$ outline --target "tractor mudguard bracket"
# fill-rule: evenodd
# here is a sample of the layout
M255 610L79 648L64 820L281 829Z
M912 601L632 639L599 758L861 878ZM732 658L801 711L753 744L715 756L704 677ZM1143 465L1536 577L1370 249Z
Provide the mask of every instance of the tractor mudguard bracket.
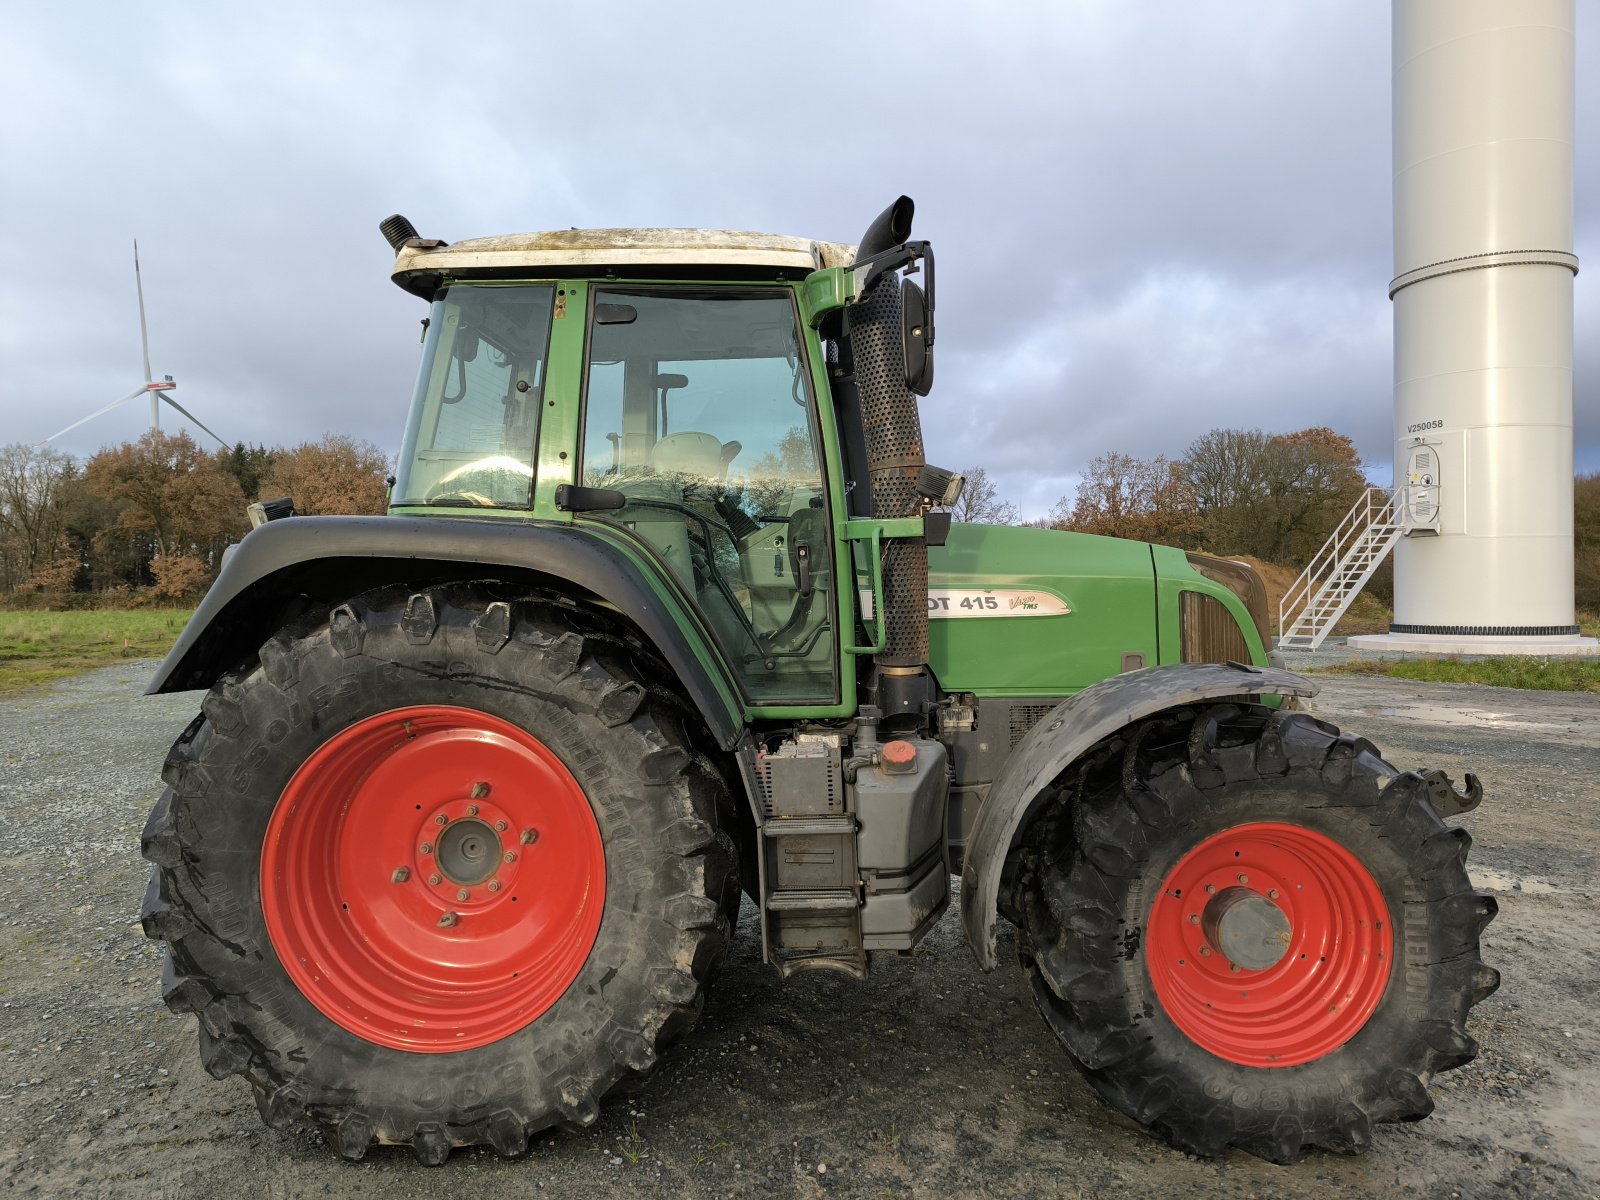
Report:
M1465 773L1465 791L1456 789L1447 773L1439 769L1428 769L1418 773L1428 787L1430 801L1435 809L1442 817L1451 818L1476 810L1483 797L1483 790L1480 781L1474 773Z
M972 827L962 874L961 911L963 930L981 968L992 971L998 964L995 940L1001 874L1017 838L1054 779L1100 740L1136 721L1181 704L1246 695L1314 696L1319 685L1285 671L1230 663L1156 666L1112 677L1083 690L1060 704L1025 736L995 779Z

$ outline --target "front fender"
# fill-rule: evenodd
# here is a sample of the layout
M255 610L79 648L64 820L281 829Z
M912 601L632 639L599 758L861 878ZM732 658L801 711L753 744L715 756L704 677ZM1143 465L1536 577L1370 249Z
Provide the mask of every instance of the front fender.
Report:
M147 688L147 694L206 687L257 650L282 623L296 600L334 604L376 587L397 583L421 587L454 580L487 579L520 580L602 600L632 622L668 664L723 749L735 746L744 722L736 684L727 674L693 612L671 602L671 593L617 546L597 535L564 525L419 516L331 517L282 518L255 529L225 558L222 570Z
M963 930L981 968L992 971L997 965L995 931L1001 874L1019 833L1054 779L1098 742L1127 725L1160 711L1196 701L1265 694L1311 697L1319 690L1315 683L1281 670L1229 663L1156 666L1107 678L1061 703L1023 738L990 788L975 821L969 840L961 880L961 914Z

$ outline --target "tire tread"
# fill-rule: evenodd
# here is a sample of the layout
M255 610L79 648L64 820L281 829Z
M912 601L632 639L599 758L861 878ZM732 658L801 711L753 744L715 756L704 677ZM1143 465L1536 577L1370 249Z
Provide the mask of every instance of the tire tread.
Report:
M391 587L297 619L263 644L257 660L220 679L169 753L162 773L168 785L152 811L141 839L141 852L153 867L140 918L147 936L164 943L163 996L170 1010L199 1016L201 1062L213 1076L246 1075L265 1124L278 1129L307 1118L321 1126L329 1146L344 1159L361 1159L372 1144L408 1144L419 1162L437 1166L455 1146L487 1145L508 1158L525 1153L531 1136L554 1125L593 1125L608 1093L642 1082L672 1043L691 1027L703 1004L703 985L724 959L731 930L726 894L731 883L736 917L739 873L735 843L720 826L735 811L723 775L707 756L717 751L688 704L659 682L668 673L641 642L619 633L610 618L569 605L501 595L489 585L451 585L417 592ZM447 637L466 654L481 656L472 676L555 702L642 746L635 767L649 801L676 813L649 844L677 864L657 875L670 883L650 916L651 940L668 962L648 973L638 1007L624 1016L598 997L582 1011L592 1030L586 1038L567 1028L536 1052L541 1068L568 1060L573 1067L542 1086L538 1105L525 1095L448 1110L443 1120L405 1119L403 1106L362 1101L358 1085L319 1086L304 1076L304 1053L290 1039L275 1049L254 1035L250 998L209 977L200 963L244 962L242 946L218 933L229 916L216 911L185 847L231 803L209 762L253 738L248 707L262 695L278 707L319 701L300 681L318 678L312 661L376 660L392 653L399 669L419 670L459 689L459 666L433 661ZM507 645L520 643L534 667L506 677Z
M1440 819L1419 776L1395 772L1372 744L1308 715L1223 704L1162 713L1120 733L1079 761L1024 837L1013 905L1020 915L1019 950L1038 1008L1077 1066L1106 1101L1188 1153L1211 1158L1234 1145L1273 1163L1293 1162L1312 1146L1353 1154L1370 1147L1374 1122L1420 1120L1434 1107L1426 1085L1435 1073L1470 1062L1478 1047L1464 1027L1469 1010L1495 990L1499 975L1479 960L1479 936L1496 912L1493 898L1470 888L1464 865L1470 835ZM1142 911L1134 900L1154 862L1197 840L1188 827L1204 813L1243 812L1248 793L1291 790L1309 809L1327 809L1327 819L1369 827L1409 863L1405 903L1428 916L1424 994L1412 999L1396 976L1384 1003L1394 1011L1395 1044L1360 1051L1355 1042L1327 1056L1345 1055L1340 1075L1319 1086L1306 1085L1307 1071L1280 1081L1273 1070L1242 1067L1211 1057L1148 1008L1155 1002L1139 947L1143 926L1125 913ZM1246 1103L1225 1087L1220 1098L1205 1084L1219 1072L1249 1075L1257 1098Z

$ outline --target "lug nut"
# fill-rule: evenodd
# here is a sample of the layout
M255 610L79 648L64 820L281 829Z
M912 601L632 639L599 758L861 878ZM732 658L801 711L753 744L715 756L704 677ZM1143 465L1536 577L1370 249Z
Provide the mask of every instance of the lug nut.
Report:
M536 828L530 827L525 829L521 832L520 839L522 845L530 845L536 842L539 836L539 832Z
M457 890L456 897L459 901L466 901L469 897L469 891L464 888Z
M1205 885L1205 890L1207 894L1213 894L1217 891L1215 885L1211 884Z
M447 824L448 820L447 816L441 813L434 818L434 823L439 826L443 826Z
M507 863L512 863L516 861L517 856L515 852L511 851L506 851L503 855L503 861Z
M1190 914L1189 919L1189 923L1196 924L1200 923L1200 915L1196 913L1197 914Z
M508 827L508 823L506 820L502 819L495 822L495 829L500 832L505 832Z
M433 851L433 846L431 842L423 842L419 848L420 853L424 855L431 855Z
M1201 946L1198 952L1203 956L1209 956L1211 952L1210 948L1206 946Z
M439 926L447 928L455 926L459 920L459 915L453 912L447 912L442 914L438 922Z
M469 804L465 811L467 816L474 817L478 815L479 811L479 806L475 804Z
M484 781L479 781L474 784L470 794L472 799L480 799L486 797L490 794L490 785Z
M428 882L431 886L438 886L442 881L441 876L436 873L429 875Z
M1247 883L1248 881L1248 875L1244 873L1237 874L1237 881L1242 884Z
M502 886L501 881L497 880L492 880L487 884L487 888L491 893L495 893L501 890Z
M410 872L407 867L401 866L396 869L392 874L391 879L392 883L398 884L406 882L410 876Z
M1270 888L1268 892L1269 898L1276 899L1279 895L1278 889L1274 888Z
M1236 973L1241 969L1237 964L1230 964L1230 971Z

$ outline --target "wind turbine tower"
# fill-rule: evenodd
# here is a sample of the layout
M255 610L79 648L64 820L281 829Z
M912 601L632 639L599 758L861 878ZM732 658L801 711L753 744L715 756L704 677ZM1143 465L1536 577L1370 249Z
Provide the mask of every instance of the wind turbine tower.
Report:
M1351 638L1361 648L1417 652L1592 655L1600 652L1595 639L1580 637L1574 610L1573 439L1573 223L1575 0L1393 0L1393 180L1395 276L1389 286L1394 315L1395 503L1404 533L1395 546L1395 610L1389 635Z

